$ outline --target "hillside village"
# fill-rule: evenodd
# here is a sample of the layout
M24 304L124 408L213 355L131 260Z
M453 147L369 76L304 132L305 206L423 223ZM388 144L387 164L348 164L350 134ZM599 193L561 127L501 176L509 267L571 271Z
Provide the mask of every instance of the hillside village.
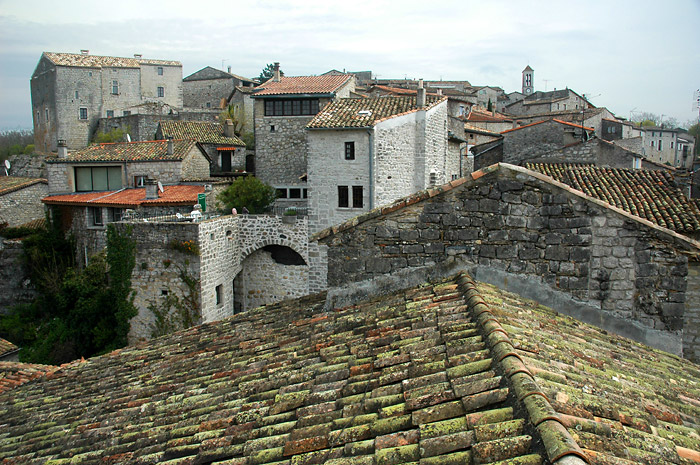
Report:
M134 245L131 285L138 314L129 321L127 348L58 366L19 362L20 346L0 338L0 459L4 463L183 463L240 464L286 463L557 464L700 463L700 187L694 137L681 128L637 125L571 89L536 90L533 67L523 68L521 89L509 93L497 86L458 81L377 79L371 71L330 71L308 76L287 76L276 62L263 82L208 66L184 78L179 61L98 56L82 49L81 53L43 53L30 80L35 144L41 166L14 164L0 180L0 225L7 228L40 228L46 213L74 238L76 262L84 268L107 246L109 230L131 237ZM22 238L2 240L0 315L36 296L21 259ZM276 201L262 214L224 209L219 197L231 184L251 175L275 189ZM191 302L196 312L192 327L154 338L155 307L174 297Z

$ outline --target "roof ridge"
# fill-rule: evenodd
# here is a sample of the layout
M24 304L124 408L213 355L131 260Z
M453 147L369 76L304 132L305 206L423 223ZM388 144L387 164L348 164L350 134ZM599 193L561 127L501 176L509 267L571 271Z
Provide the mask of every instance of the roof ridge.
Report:
M470 276L466 272L462 272L456 277L455 281L467 304L467 309L486 343L495 365L502 370L516 396L517 401L525 410L530 421L540 436L549 459L553 464L565 457L569 465L589 463L581 448L568 431L558 412L554 410L547 397L517 352L507 333L487 305Z

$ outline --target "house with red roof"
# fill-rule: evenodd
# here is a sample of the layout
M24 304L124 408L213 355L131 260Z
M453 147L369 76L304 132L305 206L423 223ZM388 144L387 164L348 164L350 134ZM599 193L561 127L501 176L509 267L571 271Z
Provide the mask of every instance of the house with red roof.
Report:
M44 218L44 208L40 199L46 195L47 191L47 179L12 176L0 176L0 228L10 226L10 227L19 226L34 220Z
M255 135L256 142L255 165L257 177L276 188L280 198L278 202L290 205L307 206L307 189L305 178L307 171L307 151L305 126L330 102L340 98L348 98L355 89L355 77L350 74L329 74L317 76L280 76L279 63L275 63L274 77L256 88L252 96L254 101Z
M77 251L82 263L86 258L104 248L106 239L106 224L120 220L128 210L137 211L148 216L164 214L189 213L198 201L198 195L206 193L204 185L209 179L211 161L203 148L194 140L171 140L97 144L78 151L68 152L65 147L59 147L58 157L47 160L49 195L41 200L45 205L49 205L59 212L63 228L72 232L76 238ZM211 198L213 190L206 192Z

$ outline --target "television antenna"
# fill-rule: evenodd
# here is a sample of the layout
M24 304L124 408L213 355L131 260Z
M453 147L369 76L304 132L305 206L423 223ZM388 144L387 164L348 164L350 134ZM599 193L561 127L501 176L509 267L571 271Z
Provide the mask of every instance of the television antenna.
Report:
M11 167L11 164L9 160L5 160L4 163L6 176L9 176L9 171Z
M162 184L159 180L157 183L158 188L161 193L163 193L164 189Z

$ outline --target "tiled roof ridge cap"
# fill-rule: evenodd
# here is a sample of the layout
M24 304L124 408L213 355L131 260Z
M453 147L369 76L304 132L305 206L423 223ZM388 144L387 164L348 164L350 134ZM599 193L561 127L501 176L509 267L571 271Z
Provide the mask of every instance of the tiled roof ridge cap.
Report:
M375 120L373 126L381 122L391 119L420 111L426 111L431 109L435 107L442 102L447 101L447 97L443 97L434 101L429 104L426 104L426 106L413 109L400 113L391 115L386 117ZM391 97L381 97L384 98L393 98Z
M39 183L48 184L47 179L43 178L28 178L28 180L18 185L4 189L0 189L0 195L8 194L16 191Z
M526 174L566 191L576 196L612 211L622 216L626 219L642 224L655 230L677 241L683 242L687 246L691 247L696 250L690 253L700 260L700 241L698 241L652 222L646 219L639 217L606 202L588 195L581 191L539 172L530 170L524 167L503 163L498 163L501 168Z
M590 127L588 127L574 123L568 122L555 118L551 120L554 121L558 123L566 125L580 128L588 130L595 131L595 129Z
M559 415L554 409L539 385L516 351L506 331L492 313L477 289L475 283L466 272L462 272L456 277L455 281L467 304L468 310L472 315L479 330L483 334L494 362L502 371L512 387L518 401L527 413L529 419L539 434L549 459L554 464L565 464L573 465L590 463L576 441L569 433Z

